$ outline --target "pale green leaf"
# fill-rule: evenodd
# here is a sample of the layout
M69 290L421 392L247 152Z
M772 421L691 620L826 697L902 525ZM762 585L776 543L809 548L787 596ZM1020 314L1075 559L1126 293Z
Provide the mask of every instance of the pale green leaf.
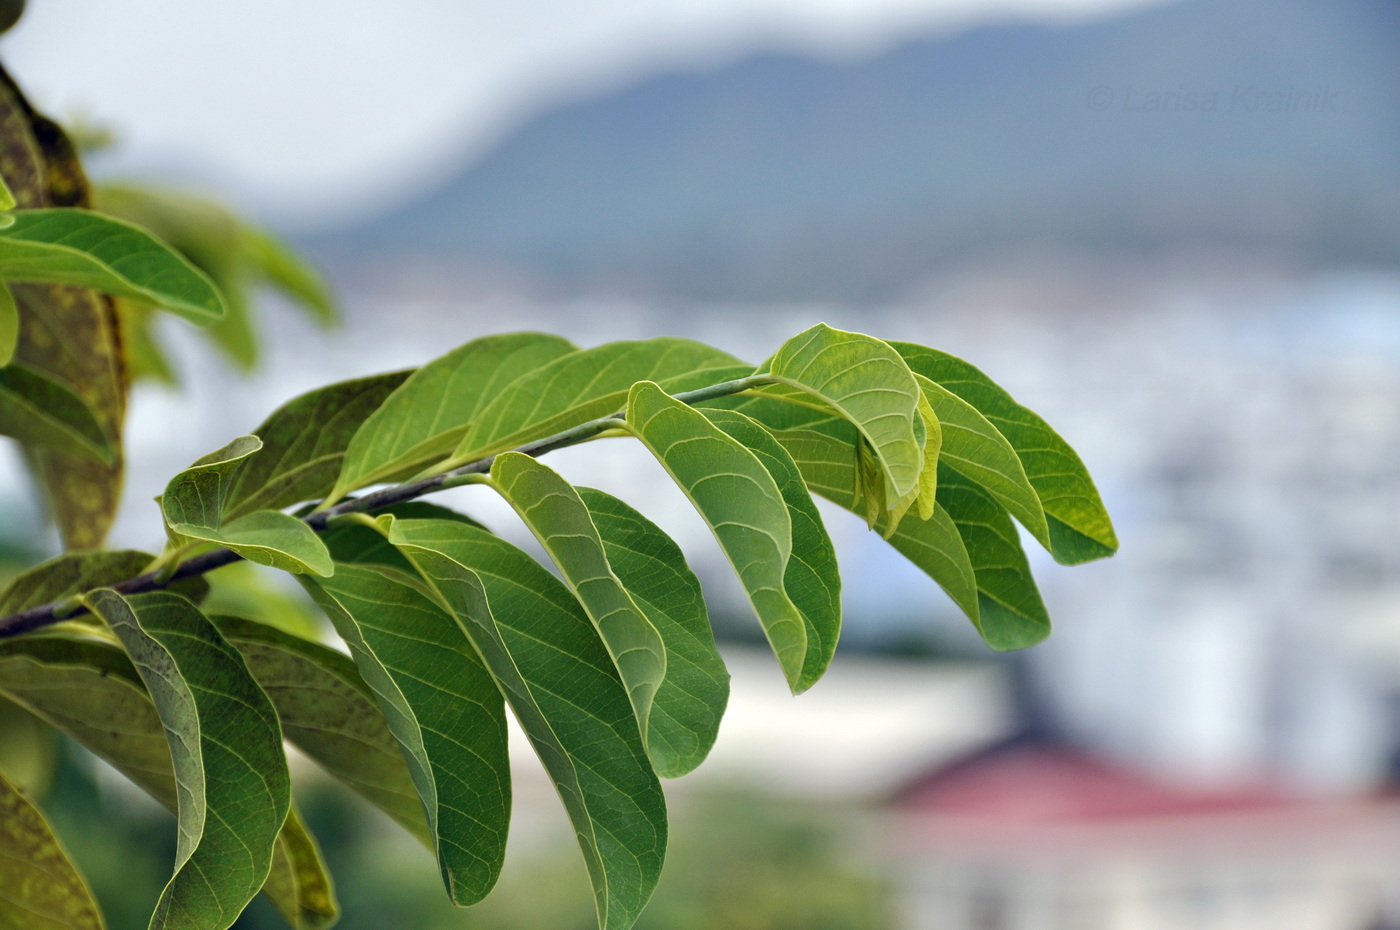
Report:
M291 515L272 510L258 510L225 522L223 515L237 469L263 447L257 436L242 436L199 460L171 480L160 500L168 529L177 545L199 540L227 547L250 561L295 573L330 574L333 568L329 553L311 528Z
M1017 452L1029 481L1036 490L1047 518L1051 554L1062 564L1077 564L1112 555L1119 547L1112 523L1089 473L1077 453L1042 418L1018 403L1003 389L973 365L941 351L907 343L892 343L914 371L936 382L976 407L1005 437Z
M561 337L537 333L517 333L484 337L468 343L418 369L365 420L348 444L341 472L329 497L333 502L349 491L434 465L448 456L478 415L512 383L576 349Z
M854 424L869 446L884 486L884 509L894 511L906 506L918 493L923 461L923 435L919 404L919 387L903 358L886 343L866 335L842 331L820 323L787 341L766 365L766 372L785 388L802 392Z
M940 423L942 432L941 463L955 470L987 491L1039 541L1048 549L1050 542L1046 519L1038 496L1029 481L1015 451L1003 435L969 403L947 389L921 375L915 375Z
M936 582L976 625L980 623L976 577L967 549L955 524L944 509L937 507L928 520L906 517L887 538L891 545ZM863 517L855 496L856 470L853 449L858 434L847 424L831 420L827 425L828 432L805 428L775 430L774 434L796 462L810 490ZM755 414L766 413L771 409L755 405L744 408ZM884 535L888 531L881 517L874 527Z
M98 908L86 884L69 859L42 815L15 785L0 771L0 930L101 930L105 926Z
M20 320L18 307L13 295L8 286L0 282L0 368L10 365L18 343L20 331Z
M515 510L548 553L592 621L617 668L631 700L645 744L650 731L649 721L653 700L666 675L666 648L656 627L612 571L602 541L587 508L573 487L547 466L524 454L507 452L495 458L490 475L492 485Z
M478 421L462 438L448 464L466 463L490 453L500 452L596 418L615 413L624 408L631 386L642 380L655 381L670 393L690 390L749 375L753 368L728 354L688 339L657 338L649 340L611 343L558 358L503 390L482 412Z
M266 231L244 226L243 233L248 257L266 282L306 309L315 320L325 327L339 322L339 312L328 285L315 269L284 243Z
M729 675L717 651L699 581L692 572L675 542L645 517L620 500L595 489L577 487L578 495L587 507L612 570L661 635L666 649L666 675L651 707L647 751L659 776L680 777L702 763L714 743L729 695Z
M356 431L412 373L404 370L321 387L286 402L252 432L263 444L236 472L224 501L224 520L231 520L256 510L280 510L306 501L323 499L335 483L347 448Z
M792 690L801 692L809 645L803 617L783 587L792 545L792 527L787 505L774 479L756 455L712 423L700 412L674 399L654 383L641 382L632 389L627 408L627 426L655 456L703 516L738 575Z
M0 434L17 439L23 443L107 464L115 461L113 441L87 402L60 382L21 364L13 364L0 369Z
M841 627L841 581L834 548L802 474L790 455L774 437L757 422L740 413L721 410L706 410L703 415L755 455L774 479L787 506L792 529L792 547L784 578L784 589L803 618L807 637L806 654L800 681L803 689L810 687L822 676L834 654Z
M118 219L79 209L54 208L17 211L14 224L0 230L0 278L10 280L75 285L118 296L142 300L202 325L218 320L226 312L221 295L206 276L175 251L140 228Z
M334 776L375 805L430 847L432 840L408 766L371 689L357 671L354 661L340 652L260 623L226 616L212 616L221 633L243 655L250 672L277 709L285 737Z
M664 860L667 832L664 796L644 750L628 695L607 652L576 599L563 584L524 552L480 529L456 521L400 520L390 523L388 534L451 608L486 663L557 788L575 831L593 886L600 926L605 930L630 929L655 888Z
M0 211L9 211L15 208L16 204L15 198L4 178L0 175Z
M40 634L0 642L0 694L17 703L104 760L173 813L177 811L178 792L164 726L135 669L120 648L91 638ZM297 883L288 883L289 873L270 874L262 890L283 914L305 912L304 927L326 926L313 922L315 915L335 912L329 876L307 845L309 838L292 808L278 838L273 857L274 872L279 862L296 864Z
M103 588L86 596L85 602L115 632L144 681L166 731L179 794L179 832L175 874L162 894L150 927L174 930L221 930L231 925L268 876L275 842L283 826L290 801L290 786L276 713L237 652L191 602L163 591L125 597Z
M331 579L300 578L350 648L362 676L372 690L406 760L416 791L422 800L444 883L452 900L463 906L484 898L498 878L504 854L511 798L504 712L499 692L459 625L408 576L386 568L340 563Z
M270 871L262 890L293 930L323 930L335 924L339 916L339 908L332 883L318 844L301 819L296 807L291 805L275 847Z

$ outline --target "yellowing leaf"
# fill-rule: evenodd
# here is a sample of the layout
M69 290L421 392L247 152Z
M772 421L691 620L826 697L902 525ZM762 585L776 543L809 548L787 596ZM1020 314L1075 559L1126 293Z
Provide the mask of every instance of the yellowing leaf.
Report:
M104 922L86 884L69 859L41 814L5 776L0 772L0 930L103 930Z

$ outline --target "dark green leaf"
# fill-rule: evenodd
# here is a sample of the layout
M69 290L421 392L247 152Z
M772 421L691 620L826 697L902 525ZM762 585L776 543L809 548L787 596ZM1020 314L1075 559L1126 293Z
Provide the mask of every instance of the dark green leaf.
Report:
M224 316L223 298L208 278L178 253L143 230L122 220L79 209L54 208L25 210L15 213L15 223L0 230L0 276L8 280L81 286L117 296L143 300L203 326Z
M4 775L0 772L0 930L102 930L104 923L91 893L40 813Z
M431 847L431 836L406 762L372 691L359 674L353 660L339 652L262 624L232 617L216 616L211 617L227 640L241 652L253 677L268 695L278 713L285 736L304 753Z
M341 563L331 579L300 579L324 610L348 645L402 750L427 815L444 882L453 901L464 906L484 898L497 879L504 855L511 798L504 712L499 692L459 625L409 577L391 569Z
M330 574L334 567L323 543L305 523L288 514L270 510L255 511L226 522L222 516L236 471L248 458L263 447L257 436L243 436L197 461L172 479L161 498L161 506L172 538L179 546L192 541L212 542L227 547L250 561L295 573Z
M7 435L31 446L37 446L109 465L116 461L113 442L95 413L83 399L58 381L20 364L13 364L0 370L0 435Z
M124 597L106 588L87 595L86 603L117 635L143 680L165 728L179 791L180 830L175 874L158 903L151 927L175 930L221 930L230 926L268 877L274 845L288 813L290 787L276 713L237 652L191 602L177 595L160 592Z
M253 431L263 444L235 473L224 500L222 518L229 521L257 510L280 510L294 504L322 498L329 493L338 476L348 443L359 427L410 374L407 370L338 383L301 395L282 406Z
M594 624L627 689L645 743L650 731L649 719L653 701L666 675L666 648L656 627L612 571L602 541L585 505L573 487L545 465L521 453L504 453L496 458L491 468L491 483L512 506L547 552Z
M653 383L641 382L632 389L627 408L627 425L664 467L704 517L740 579L792 690L801 692L809 647L803 616L785 591L784 582L791 551L792 529L787 505L774 479L756 455L709 421L704 414L674 399Z
M493 399L458 445L449 464L463 463L559 432L574 425L622 410L633 383L653 379L669 392L690 390L751 374L751 367L726 353L689 340L674 338L658 338L644 341L610 343L564 356L515 382Z
M375 412L366 418L347 446L341 474L329 498L334 500L355 489L433 465L447 456L486 406L515 381L555 359L575 351L571 344L559 337L536 333L517 333L479 338L416 370Z
M629 699L612 662L586 615L563 584L524 552L477 528L456 521L402 520L391 523L388 535L440 594L479 651L556 786L572 823L592 881L600 926L605 930L631 928L655 887L664 859L667 832L664 798L642 744Z
M1077 564L1112 555L1119 546L1108 514L1090 476L1079 456L1042 418L1019 404L1003 389L976 367L947 353L908 343L892 343L914 371L942 385L977 408L1005 437L1015 449L1047 515L1051 555L1064 564Z
M678 777L700 765L714 743L729 695L729 676L716 647L700 585L675 542L642 515L618 499L594 489L579 487L578 492L602 541L612 571L660 633L666 649L666 673L651 710L647 751L659 776Z
M12 579L0 596L0 615L15 613L102 587L114 585L144 572L156 558L151 554L133 550L78 550L63 554L30 569ZM195 577L178 581L171 589L197 602L207 594L209 585L203 578Z

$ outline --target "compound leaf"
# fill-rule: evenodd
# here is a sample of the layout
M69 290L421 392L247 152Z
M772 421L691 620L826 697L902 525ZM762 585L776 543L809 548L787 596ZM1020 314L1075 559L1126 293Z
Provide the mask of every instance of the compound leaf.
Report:
M633 925L655 887L664 861L667 832L664 796L645 752L627 694L611 660L586 615L566 587L526 553L476 527L456 521L424 520L386 520L389 539L405 554L449 606L483 658L557 788L574 828L593 886L599 922L603 930L625 930Z
M498 878L504 854L511 799L504 708L493 681L457 623L408 576L387 568L341 563L331 579L299 578L349 646L363 678L372 689L407 762L414 786L423 804L444 883L452 900L460 906L477 902L487 894Z
M611 569L605 548L588 510L575 489L550 468L521 453L503 453L495 459L491 469L491 483L519 515L550 556L596 628L627 689L645 743L649 734L649 719L654 698L666 675L666 647L658 630Z
M160 898L150 927L177 930L223 930L231 925L268 877L275 843L285 821L290 801L290 786L276 713L237 652L189 600L164 591L124 597L107 588L86 595L86 604L109 625L126 650L146 686L166 732L178 791L179 838L175 873Z
M755 454L708 420L704 414L674 399L653 382L641 382L632 388L627 407L627 427L655 456L703 516L738 575L792 690L801 692L809 647L803 616L785 590L785 577L792 547L792 528L787 505L774 479Z
M515 333L485 337L468 343L418 369L365 420L348 444L342 470L329 499L336 500L351 490L430 466L447 456L486 406L509 389L509 385L554 360L577 350L561 337L537 333Z
M976 407L1014 447L1047 515L1050 554L1062 564L1077 564L1112 555L1119 546L1109 515L1090 475L1077 453L1038 415L1017 403L1012 396L976 367L959 358L937 350L909 343L891 343L915 372L935 381Z
M713 746L729 695L729 675L716 647L699 581L691 571L676 543L653 523L619 499L594 489L578 486L577 493L586 506L605 550L610 568L660 634L666 650L666 676L656 694L650 715L647 749L657 773L663 777L679 777L698 767Z
M748 375L753 369L731 355L690 340L666 337L640 341L614 342L564 356L512 384L483 410L478 422L461 438L450 463L462 463L550 435L580 423L617 412L625 405L630 387L641 380L653 380L672 393L689 390Z

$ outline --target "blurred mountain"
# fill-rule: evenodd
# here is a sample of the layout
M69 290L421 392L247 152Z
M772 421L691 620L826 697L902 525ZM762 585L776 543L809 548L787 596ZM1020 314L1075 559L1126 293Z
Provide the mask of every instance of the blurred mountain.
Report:
M506 268L568 287L624 286L712 298L875 298L898 290L941 266L1002 253L1049 248L1145 255L1181 247L1272 255L1313 264L1394 264L1400 261L1400 4L1393 0L1184 0L1133 14L1071 26L1001 25L904 45L863 61L829 62L775 54L755 56L712 72L665 75L542 113L449 182L392 212L313 243L328 260L360 260L370 251L440 260L453 266Z

